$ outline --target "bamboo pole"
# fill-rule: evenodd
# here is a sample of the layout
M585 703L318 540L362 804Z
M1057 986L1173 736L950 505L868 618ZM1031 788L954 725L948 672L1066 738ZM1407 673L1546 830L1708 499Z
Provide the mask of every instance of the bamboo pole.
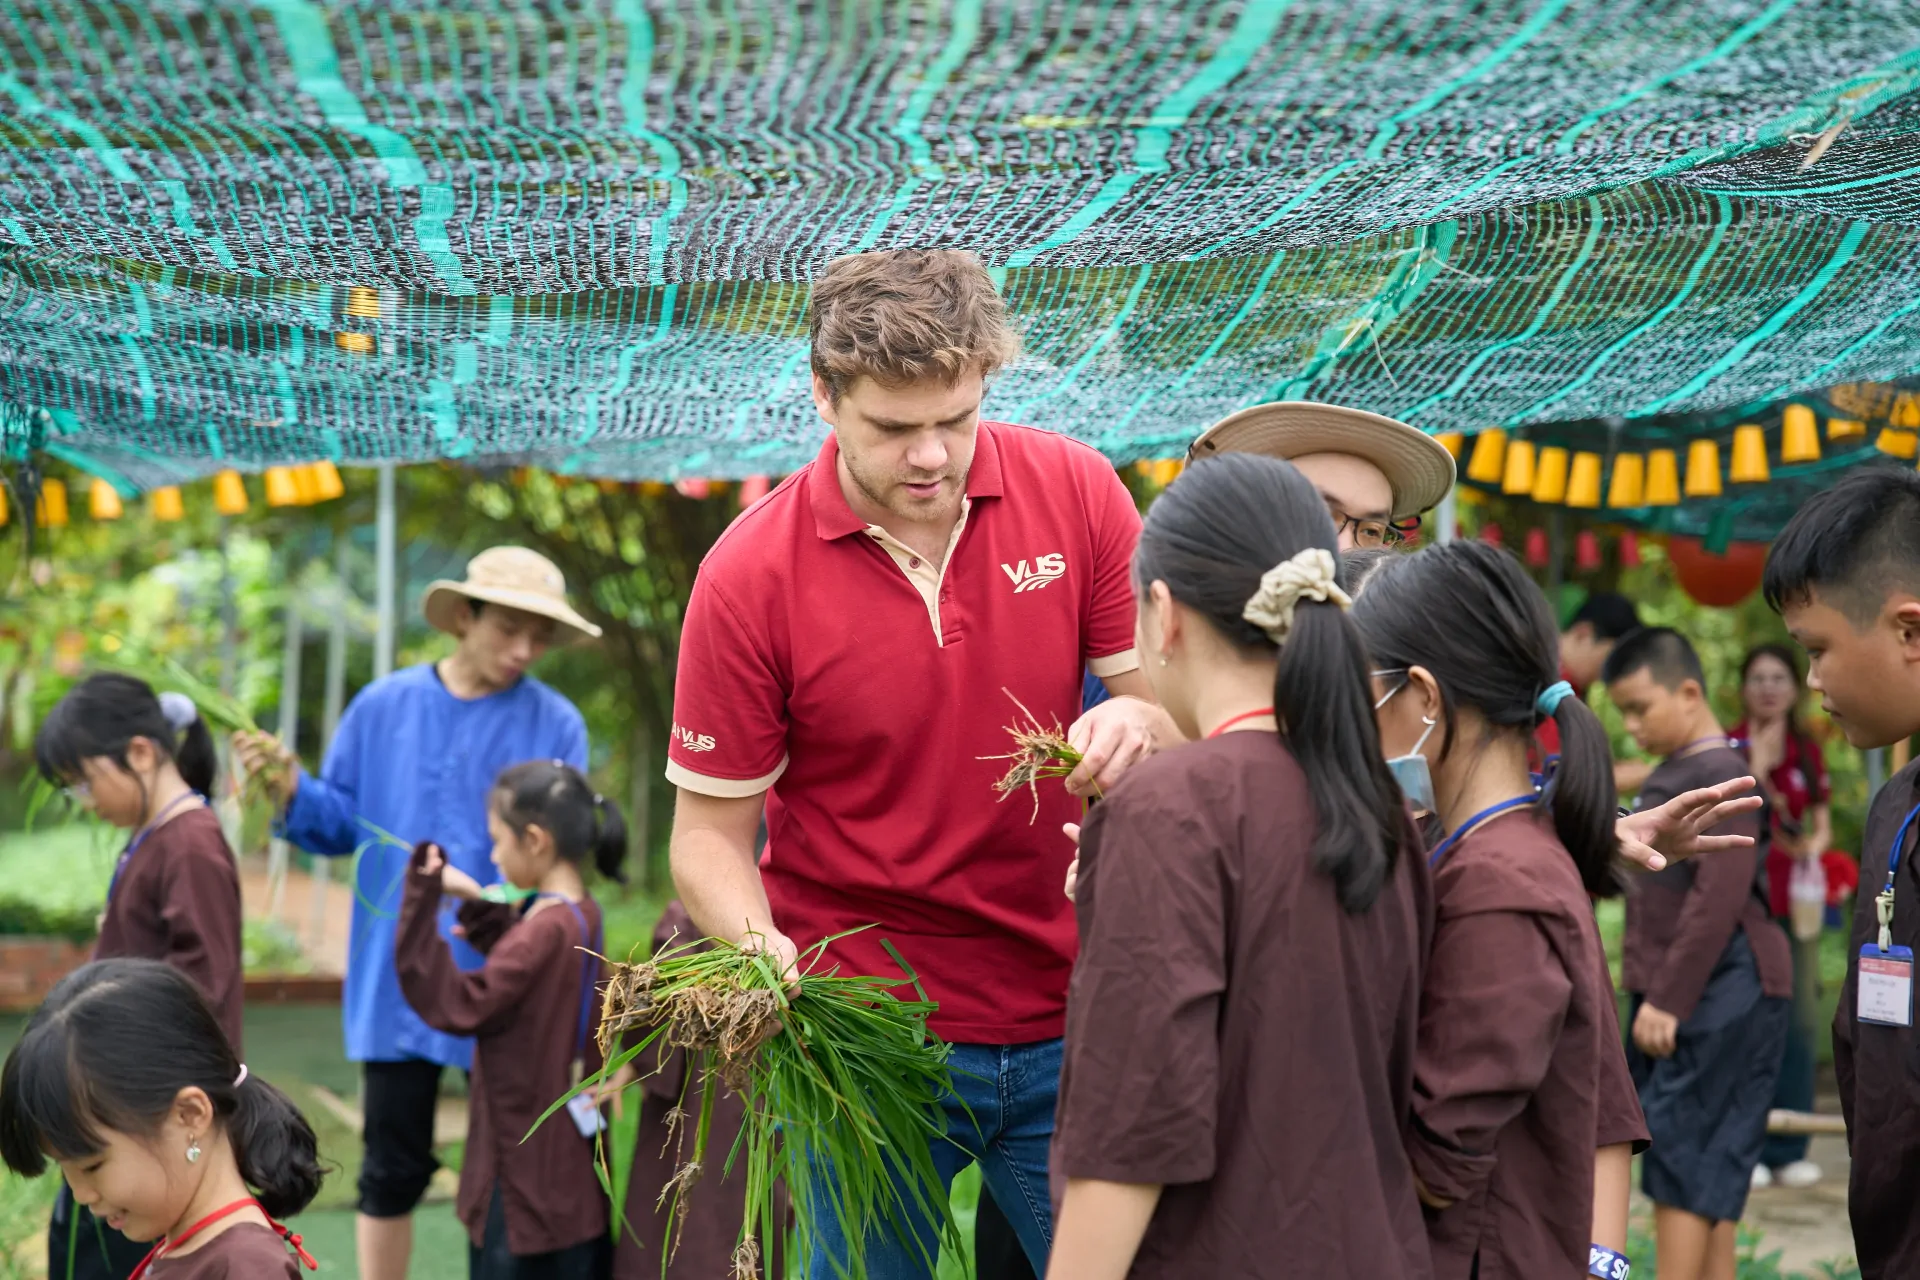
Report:
M1775 1108L1768 1113L1768 1133L1773 1134L1802 1135L1845 1135L1846 1129L1844 1117L1834 1114L1802 1112Z

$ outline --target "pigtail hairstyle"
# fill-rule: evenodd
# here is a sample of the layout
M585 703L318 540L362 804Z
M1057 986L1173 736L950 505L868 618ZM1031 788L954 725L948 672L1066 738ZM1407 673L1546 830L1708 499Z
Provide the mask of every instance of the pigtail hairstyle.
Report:
M39 1177L49 1159L73 1160L104 1148L103 1128L136 1136L157 1132L183 1089L195 1086L207 1095L242 1175L269 1217L285 1219L308 1206L323 1180L313 1129L284 1093L244 1071L209 1005L191 980L165 963L139 959L110 959L87 964L61 980L36 1014L0 1072L0 1159L19 1176Z
M1407 822L1401 794L1383 759L1371 704L1369 666L1359 633L1338 602L1300 598L1279 650L1274 695L1281 739L1304 773L1315 809L1316 829L1312 850L1316 868L1333 878L1342 907L1354 914L1370 908L1392 871ZM1135 583L1142 592L1154 581L1164 581L1173 598L1202 615L1224 637L1243 648L1272 650L1276 641L1244 615L1269 571L1308 549L1321 548L1331 562L1338 544L1334 528L1320 493L1287 462L1231 452L1194 462L1148 511L1134 562Z
M159 753L172 760L188 787L204 796L212 796L218 761L213 737L192 699L175 692L157 694L145 681L117 672L94 674L73 687L50 712L35 735L35 753L38 769L49 784L64 785L80 774L84 759L104 757L127 769L127 747L135 737L147 739Z
M1549 705L1561 738L1560 758L1541 795L1538 806L1551 815L1557 837L1573 858L1588 893L1603 897L1619 891L1615 873L1617 800L1609 743L1597 717L1586 704L1559 685L1558 632L1545 597L1510 552L1476 541L1456 541L1398 558L1370 577L1353 616L1379 669L1423 667L1433 674L1443 701L1440 755L1443 759L1455 749L1456 708L1473 707L1494 731L1531 737Z
M495 786L500 818L521 837L535 824L549 833L559 858L578 864L590 856L597 871L606 878L625 884L624 864L628 839L626 824L617 805L592 789L591 783L577 769L559 760L537 760L511 766L498 775Z

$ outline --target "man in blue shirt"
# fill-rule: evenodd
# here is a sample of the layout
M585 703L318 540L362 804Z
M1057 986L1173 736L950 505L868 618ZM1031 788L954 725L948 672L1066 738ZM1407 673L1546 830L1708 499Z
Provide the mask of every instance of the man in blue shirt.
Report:
M435 1097L443 1067L470 1068L473 1043L429 1029L400 993L394 959L396 917L411 846L428 838L443 846L451 863L483 885L498 881L488 826L488 796L500 770L529 759L558 759L584 770L588 745L582 715L568 700L525 672L552 644L601 633L567 604L563 576L549 560L528 549L496 546L471 560L465 582L436 581L423 600L426 620L460 640L450 658L397 671L361 690L347 709L317 778L305 773L287 747L267 735L244 735L234 743L240 762L249 772L277 762L284 838L313 854L355 856L353 921L343 1007L347 1057L363 1064L363 1164L359 1182L358 1256L362 1280L404 1280L412 1248L411 1215L437 1167L431 1148ZM481 956L451 933L451 916L441 923L462 968L479 968Z

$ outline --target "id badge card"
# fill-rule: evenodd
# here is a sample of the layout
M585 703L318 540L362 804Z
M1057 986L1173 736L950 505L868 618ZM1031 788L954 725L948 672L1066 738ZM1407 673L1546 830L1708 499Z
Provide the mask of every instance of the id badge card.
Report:
M590 1093L580 1093L568 1099L566 1108L576 1128L583 1138L592 1138L607 1128L605 1119Z
M1857 1016L1861 1022L1910 1028L1913 1022L1913 951L1910 947L1896 945L1884 951L1874 942L1862 947L1859 960Z

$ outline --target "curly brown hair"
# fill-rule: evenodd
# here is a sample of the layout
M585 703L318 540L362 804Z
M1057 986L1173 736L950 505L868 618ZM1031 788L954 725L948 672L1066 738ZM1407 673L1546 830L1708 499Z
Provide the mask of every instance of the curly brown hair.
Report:
M955 250L905 249L846 255L833 260L813 284L810 309L811 365L836 401L862 376L894 388L933 377L950 385L971 370L988 376L1017 357L1020 340L1008 325L1004 304L984 267L973 254Z

